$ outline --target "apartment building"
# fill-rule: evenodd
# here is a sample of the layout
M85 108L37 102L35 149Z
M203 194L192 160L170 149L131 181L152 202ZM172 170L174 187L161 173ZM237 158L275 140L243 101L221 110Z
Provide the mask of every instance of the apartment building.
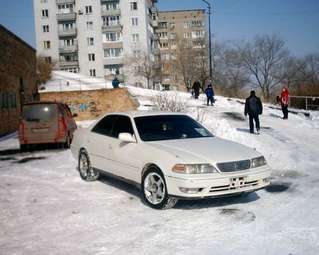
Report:
M37 54L45 57L47 61L52 61L56 62L59 69L91 76L104 77L116 73L123 74L126 81L132 84L137 82L141 82L142 77L136 77L129 67L125 60L130 57L142 53L154 59L153 53L156 46L156 41L154 35L154 28L157 24L157 11L155 7L156 0L34 0L34 10L36 34L36 42Z
M178 68L176 61L178 47L181 42L189 44L193 48L200 48L204 47L207 51L207 33L206 20L207 18L204 9L198 9L196 10L161 11L158 12L158 26L156 30L156 35L159 40L159 44L162 66L162 83L165 89L171 89L186 90L185 85L181 75L177 72Z

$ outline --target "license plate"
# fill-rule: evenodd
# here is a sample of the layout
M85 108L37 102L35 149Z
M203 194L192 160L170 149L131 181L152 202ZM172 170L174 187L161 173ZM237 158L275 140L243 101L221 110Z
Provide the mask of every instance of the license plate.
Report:
M239 188L244 187L245 185L245 183L246 177L233 177L235 178L230 178L230 187Z

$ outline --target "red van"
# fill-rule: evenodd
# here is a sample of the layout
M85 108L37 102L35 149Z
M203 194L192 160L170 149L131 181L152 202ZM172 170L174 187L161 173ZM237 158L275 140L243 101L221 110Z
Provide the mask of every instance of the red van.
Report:
M62 145L68 149L73 138L73 133L77 127L72 114L68 106L65 104L57 102L35 102L26 104L23 107L22 114L19 125L19 133L20 149L23 150L27 149L29 145L36 144L51 144L53 143Z

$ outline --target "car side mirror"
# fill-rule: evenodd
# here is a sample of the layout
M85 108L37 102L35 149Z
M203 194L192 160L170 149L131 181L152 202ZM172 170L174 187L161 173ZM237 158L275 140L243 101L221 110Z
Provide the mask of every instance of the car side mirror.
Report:
M128 143L136 143L136 139L134 138L132 134L128 133L120 133L118 138L123 142Z

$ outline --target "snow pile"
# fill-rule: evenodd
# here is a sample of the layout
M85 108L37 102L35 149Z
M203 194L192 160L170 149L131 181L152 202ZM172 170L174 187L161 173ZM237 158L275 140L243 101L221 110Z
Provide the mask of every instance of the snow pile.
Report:
M50 80L44 85L42 85L40 92L66 91L88 90L103 89L109 89L113 88L112 85L112 81L103 79L105 78L91 77L85 76L77 73L73 73L64 71L53 71L51 80Z

